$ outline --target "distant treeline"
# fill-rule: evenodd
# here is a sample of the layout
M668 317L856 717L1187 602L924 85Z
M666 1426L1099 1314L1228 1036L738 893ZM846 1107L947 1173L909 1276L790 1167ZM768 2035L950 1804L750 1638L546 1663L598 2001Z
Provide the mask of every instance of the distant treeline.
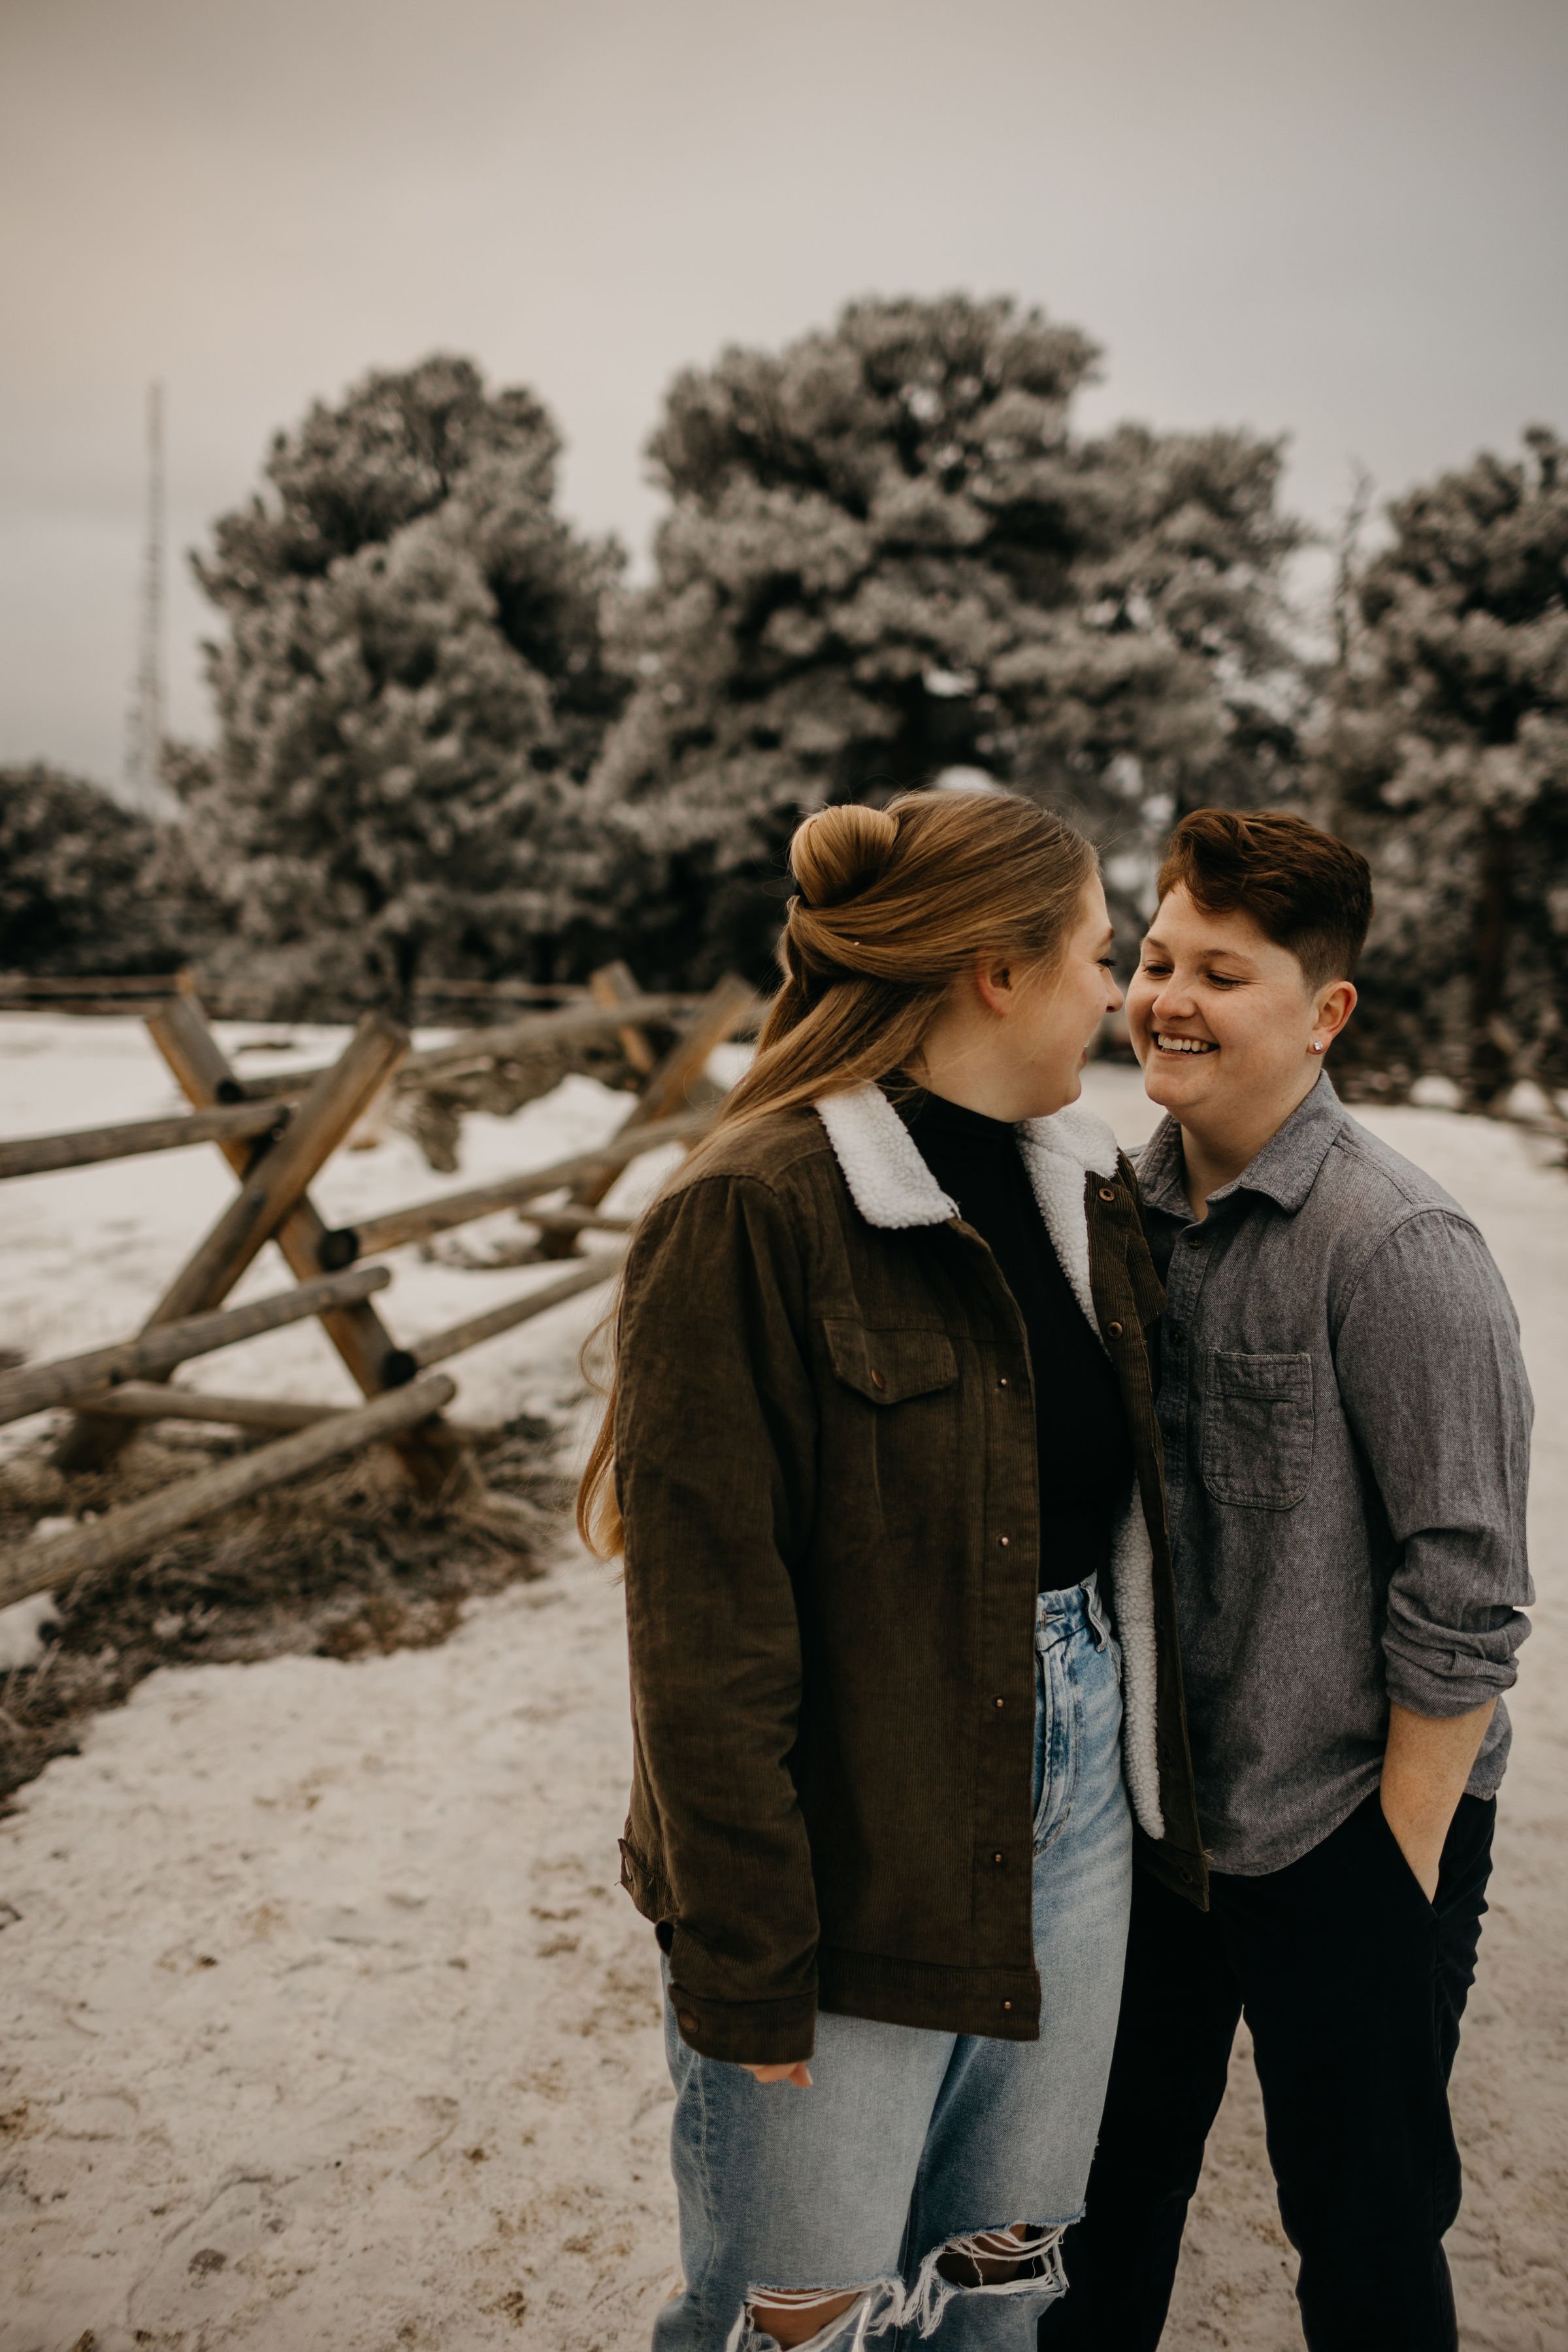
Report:
M647 454L666 499L650 586L628 590L617 546L584 538L556 510L557 430L528 390L489 391L472 362L445 356L365 381L273 442L252 502L219 520L194 567L223 625L206 655L218 728L213 750L167 744L163 771L181 816L156 826L46 766L0 770L0 968L59 973L201 964L217 988L286 1017L380 1002L406 1009L435 979L566 981L622 955L648 986L700 986L731 966L767 979L784 892L783 847L803 808L984 779L1070 812L1100 842L1123 939L1135 940L1163 840L1181 812L1210 803L1299 807L1366 848L1379 889L1356 1051L1395 1086L1438 1068L1486 1100L1518 1076L1568 1077L1568 487L1559 437L1535 427L1517 461L1485 456L1393 503L1369 552L1353 516L1342 542L1332 655L1313 656L1284 596L1285 565L1310 535L1279 507L1281 445L1243 433L1076 432L1071 404L1100 357L1084 334L1009 304L865 301L778 353L736 349L675 381Z

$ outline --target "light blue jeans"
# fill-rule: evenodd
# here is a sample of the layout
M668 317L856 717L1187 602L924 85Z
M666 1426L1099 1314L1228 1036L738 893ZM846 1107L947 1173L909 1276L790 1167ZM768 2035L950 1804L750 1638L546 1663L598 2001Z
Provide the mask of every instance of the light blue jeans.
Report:
M820 2013L810 2090L759 2084L744 2067L700 2056L681 2041L666 1998L667 2055L677 2092L671 2157L679 2205L684 2286L655 2323L654 2352L763 2352L775 2341L752 2323L746 2298L797 2304L861 2288L857 2303L809 2340L815 2352L887 2338L887 2352L929 2338L943 2352L1034 2352L1037 2315L1065 2289L1058 2247L1064 2230L1080 2216L1115 2037L1130 1900L1131 1824L1121 1773L1120 1657L1093 1582L1038 1599L1033 1936L1043 1995L1039 2039L1022 2043ZM989 2286L955 2286L937 2267L943 2254L985 2252L973 2242L1021 2223L1034 2231L1028 2276Z

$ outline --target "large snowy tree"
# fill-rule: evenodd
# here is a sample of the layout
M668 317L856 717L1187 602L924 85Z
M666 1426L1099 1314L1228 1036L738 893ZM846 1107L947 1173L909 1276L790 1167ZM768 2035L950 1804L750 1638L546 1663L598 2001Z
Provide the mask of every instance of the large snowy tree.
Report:
M1479 1102L1490 1100L1518 1075L1568 1076L1568 446L1551 430L1527 432L1525 457L1511 462L1486 454L1391 505L1392 540L1362 568L1320 762L1326 812L1373 858L1379 909L1365 970L1377 1049L1414 1068L1445 1066Z
M1279 568L1300 535L1276 507L1279 448L1240 432L1163 436L1132 425L1088 440L1072 433L1069 404L1098 360L1084 334L1010 304L953 297L935 301L862 302L779 353L736 349L676 382L649 453L672 504L657 537L657 577L637 616L637 691L607 744L589 797L626 854L617 868L622 916L647 972L699 978L729 962L764 969L778 911L782 848L801 810L823 802L872 797L973 771L1076 814L1101 841L1128 918L1173 814L1195 803L1276 799L1294 774L1296 671L1280 632Z
M268 958L291 1010L327 990L407 1004L421 971L545 970L580 910L563 879L560 826L621 698L600 636L600 603L620 563L614 547L584 541L553 509L558 436L541 403L522 388L489 392L471 362L437 355L405 372L371 373L338 405L315 404L296 432L278 435L265 466L266 491L219 521L196 574L228 625L208 656L221 731L212 761L187 773L188 814L204 872L233 908L232 962Z

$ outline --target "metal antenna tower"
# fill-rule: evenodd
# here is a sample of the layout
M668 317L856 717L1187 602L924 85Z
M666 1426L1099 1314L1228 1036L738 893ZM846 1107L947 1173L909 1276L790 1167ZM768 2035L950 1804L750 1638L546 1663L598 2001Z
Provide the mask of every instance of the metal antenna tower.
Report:
M160 778L163 720L163 614L165 574L165 496L163 444L163 393L161 382L148 387L146 412L147 487L146 530L140 590L139 659L128 731L126 778L129 796L134 804L150 814L157 810L163 800Z

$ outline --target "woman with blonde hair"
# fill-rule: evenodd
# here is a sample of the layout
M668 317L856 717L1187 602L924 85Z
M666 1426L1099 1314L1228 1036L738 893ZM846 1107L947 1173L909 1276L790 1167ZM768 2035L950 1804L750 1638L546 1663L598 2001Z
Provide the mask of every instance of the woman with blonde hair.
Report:
M1009 794L945 792L821 810L796 830L781 993L715 1131L647 1213L630 1251L616 1326L616 1391L580 1496L580 1525L599 1552L624 1552L636 1731L622 1879L663 1948L684 2283L655 2325L655 2352L742 2352L934 2338L943 2352L1026 2352L1038 2315L1063 2288L1058 2240L1080 2211L1115 2033L1134 1834L1170 1885L1205 1899L1181 1696L1147 1341L1161 1307L1127 1167L1107 1126L1075 1105L1089 1040L1121 998L1110 971L1110 930L1093 850L1063 821Z

